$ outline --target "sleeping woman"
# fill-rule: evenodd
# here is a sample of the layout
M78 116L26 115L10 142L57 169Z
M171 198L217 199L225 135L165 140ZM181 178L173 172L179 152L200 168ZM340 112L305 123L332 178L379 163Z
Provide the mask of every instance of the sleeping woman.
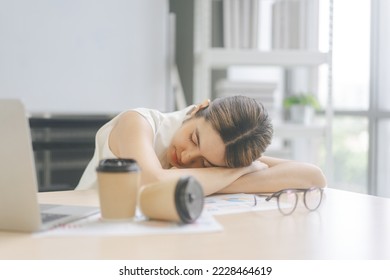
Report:
M141 108L123 112L101 127L96 136L96 144L94 156L88 165L76 189L84 189L97 187L97 179L95 169L101 159L106 158L131 158L136 160L141 169L141 185L186 175L194 176L201 183L205 195L216 193L268 193L290 188L326 187L326 180L322 171L316 166L311 164L269 157L262 155L272 141L273 130L271 120L262 104L251 98L243 96L235 96L214 99L212 103L208 100L198 105L193 105L182 110L169 113L163 113L157 110Z

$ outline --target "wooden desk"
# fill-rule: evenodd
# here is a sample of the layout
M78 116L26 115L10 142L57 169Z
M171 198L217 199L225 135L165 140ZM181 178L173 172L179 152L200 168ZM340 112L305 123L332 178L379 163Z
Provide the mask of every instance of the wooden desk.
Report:
M55 237L35 238L28 234L5 232L0 232L0 259L186 259L342 259L390 259L390 199L382 198L337 190L327 188L325 192L325 198L319 210L315 212L307 212L300 202L295 214L283 216L277 210L242 213L215 217L225 227L223 232L194 234L137 236L125 237L113 236L107 237ZM39 198L42 203L61 203L91 205L98 205L97 194L93 191L66 191L64 192L40 193Z

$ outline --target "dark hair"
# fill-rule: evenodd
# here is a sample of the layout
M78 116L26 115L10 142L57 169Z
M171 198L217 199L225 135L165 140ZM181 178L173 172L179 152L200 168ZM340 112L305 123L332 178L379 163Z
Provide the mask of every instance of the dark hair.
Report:
M226 146L226 163L228 167L240 167L247 166L260 157L271 142L273 133L273 129L271 121L266 110L262 104L254 99L244 96L233 96L218 98L211 102L209 106L204 109L198 111L194 117L204 117L206 121L209 121L214 129L218 132Z

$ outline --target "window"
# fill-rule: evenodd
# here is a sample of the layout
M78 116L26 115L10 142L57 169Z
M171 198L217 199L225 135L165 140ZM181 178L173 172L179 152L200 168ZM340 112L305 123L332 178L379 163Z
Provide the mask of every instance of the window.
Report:
M390 197L390 184L389 167L390 149L388 144L390 135L390 82L388 76L390 65L390 31L387 27L390 23L390 2L385 0L359 0L352 3L348 1L334 1L333 85L335 114L333 135L335 167L334 187L376 195Z
M334 109L333 130L333 148L334 170L333 187L364 193L369 193L368 181L369 163L369 111L370 87L370 0L359 0L352 3L348 1L334 1L333 12L333 102Z
M371 30L372 34L371 69L371 93L370 118L370 177L369 186L370 193L386 197L390 197L390 187L389 164L390 150L389 146L390 128L390 83L388 75L390 68L390 31L388 27L390 23L390 2L383 0L372 0L372 25Z

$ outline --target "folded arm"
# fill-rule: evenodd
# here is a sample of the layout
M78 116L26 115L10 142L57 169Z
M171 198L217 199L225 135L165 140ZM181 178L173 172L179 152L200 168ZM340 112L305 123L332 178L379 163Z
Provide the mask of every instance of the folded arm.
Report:
M326 180L324 174L317 166L307 163L279 159L263 156L258 160L269 166L269 168L264 169L248 174L242 176L227 187L219 191L221 193L236 193L240 192L251 193L257 193L262 192L266 193L280 191L278 190L289 188L307 188L315 186L320 187L326 187Z

